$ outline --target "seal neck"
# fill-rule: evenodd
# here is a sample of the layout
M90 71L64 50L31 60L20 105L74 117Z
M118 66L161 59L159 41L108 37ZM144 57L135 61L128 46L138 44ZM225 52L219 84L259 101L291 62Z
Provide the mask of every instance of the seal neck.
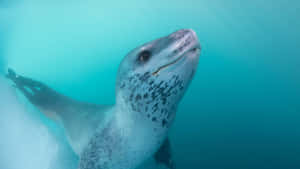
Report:
M144 125L151 126L152 129L165 131L166 130L170 127L174 120L177 108L177 104L162 105L161 101L162 100L158 99L151 100L139 98L141 97L146 98L145 97L145 93L142 97L140 94L137 94L133 96L130 94L124 93L119 91L116 97L117 98L116 103L117 110L116 114L120 113L125 118L132 119L135 121L139 120L138 121L143 123ZM152 96L147 96L150 97Z

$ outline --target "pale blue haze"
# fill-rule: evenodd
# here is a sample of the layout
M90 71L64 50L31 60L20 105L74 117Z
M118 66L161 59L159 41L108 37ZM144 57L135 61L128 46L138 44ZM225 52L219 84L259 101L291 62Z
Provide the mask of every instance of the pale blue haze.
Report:
M136 0L129 1L65 0L61 1L39 0L1 0L0 5L0 72L7 66L15 69L19 73L43 81L64 94L82 100L96 103L109 104L114 102L114 87L117 68L123 57L132 49L146 42L160 37L182 28L193 28L197 33L202 47L202 51L196 76L180 105L174 125L171 132L171 139L176 163L179 169L300 169L300 30L300 1L292 0L254 0L250 1L232 0L151 0L146 1ZM17 129L10 132L8 126L3 123L0 133L4 144L0 145L0 157L4 156L10 142L6 135L14 132L23 134L10 137L22 140L28 133L19 131L25 125L30 128L30 123L13 123ZM54 133L61 136L58 127L37 112L29 115L41 120L38 124L46 123ZM4 157L0 161L0 169L19 169L3 161ZM62 164L76 163L76 159L67 154L69 161L63 161ZM40 151L39 156L47 156L46 151ZM23 169L38 169L30 166ZM31 144L32 149L39 148ZM10 159L13 163L18 159ZM10 145L17 144L15 140Z

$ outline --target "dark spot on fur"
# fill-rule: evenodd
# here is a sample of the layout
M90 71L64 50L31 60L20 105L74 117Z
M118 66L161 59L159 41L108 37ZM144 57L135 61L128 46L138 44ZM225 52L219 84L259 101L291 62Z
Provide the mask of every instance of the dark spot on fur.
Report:
M141 99L141 95L139 94L137 94L135 98L135 101L137 101Z
M162 100L162 104L165 105L167 100L168 99L164 98Z
M144 98L148 98L148 93L145 93L144 96Z
M148 106L146 106L145 109L146 113L148 110Z
M129 78L129 82L131 82L132 81L134 77L132 76L130 77Z
M129 97L130 101L132 101L133 95L133 93L131 93L130 98Z
M162 124L163 128L167 123L167 120L165 119L162 120Z
M125 83L121 83L123 84L119 87L122 89L125 87Z

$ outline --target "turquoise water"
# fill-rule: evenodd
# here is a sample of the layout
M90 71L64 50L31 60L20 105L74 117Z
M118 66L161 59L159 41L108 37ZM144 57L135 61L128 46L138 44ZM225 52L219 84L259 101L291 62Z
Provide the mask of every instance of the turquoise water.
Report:
M0 59L0 68L7 66L14 68L18 73L43 81L55 89L69 96L86 101L103 104L110 104L114 102L114 86L118 65L127 52L143 43L160 37L182 28L193 28L197 33L202 47L202 51L196 76L180 105L171 133L171 141L177 168L204 169L300 169L300 163L300 62L300 27L299 16L300 2L289 0L255 0L249 1L227 0L185 0L161 1L157 0L145 1L121 1L99 2L95 0L86 1L80 0L48 1L21 0L17 1L0 1L0 54L6 57ZM43 122L52 127L55 132L59 131L54 124L41 116Z

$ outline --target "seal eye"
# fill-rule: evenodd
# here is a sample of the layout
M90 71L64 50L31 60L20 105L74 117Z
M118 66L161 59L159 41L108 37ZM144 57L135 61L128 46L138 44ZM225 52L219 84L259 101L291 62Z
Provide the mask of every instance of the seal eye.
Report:
M143 50L145 51L140 52L138 57L138 61L142 62L146 62L150 59L151 55L151 52L147 50Z

